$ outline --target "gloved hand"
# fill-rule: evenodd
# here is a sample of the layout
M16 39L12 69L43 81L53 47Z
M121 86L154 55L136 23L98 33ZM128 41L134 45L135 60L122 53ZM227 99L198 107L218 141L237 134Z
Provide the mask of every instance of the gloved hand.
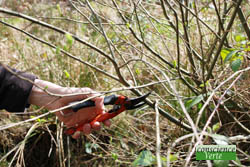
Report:
M65 106L72 102L80 101L84 99L89 97L99 95L89 88L69 88L60 86L44 80L37 79L34 81L35 85L33 87L29 97L29 103L40 107L44 107L49 110L54 110ZM86 134L90 134L92 130L100 130L102 125L98 122L91 126L89 122L95 118L98 114L103 113L105 109L103 103L104 98L101 96L92 99L95 103L95 107L84 108L75 113L70 109L66 109L62 111L55 113L61 122L62 121L69 128L80 124L84 124L82 133ZM50 95L43 90L37 87L45 88L49 93L56 94L64 96L60 97ZM77 138L81 135L77 132L71 136L74 138ZM109 120L104 121L104 125L109 126L111 124ZM72 95L77 94L79 95Z

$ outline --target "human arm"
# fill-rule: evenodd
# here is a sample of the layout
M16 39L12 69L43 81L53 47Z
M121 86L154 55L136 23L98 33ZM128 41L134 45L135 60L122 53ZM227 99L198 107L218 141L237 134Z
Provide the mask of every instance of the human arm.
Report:
M53 83L46 81L38 79L33 75L16 70L4 65L0 64L0 109L5 109L10 112L23 112L25 108L31 104L51 110L57 109L63 107L71 102L82 100L90 96L94 95L92 90L88 88L72 88L62 87ZM80 124L84 124L83 131L84 134L89 134L93 129L98 130L101 126L99 122L91 127L88 122L96 116L104 111L103 101L103 97L97 97L93 99L96 105L96 106L80 110L67 117L63 116L62 113L72 113L71 109L66 109L61 112L57 112L55 113L58 117L60 121L64 122L67 127L71 127ZM109 126L111 121L105 121L104 124ZM73 135L74 139L78 137L79 133ZM51 95L52 94L58 94L62 96L60 97ZM66 96L70 94L78 94L80 95ZM46 89L50 94L49 94L42 89ZM87 95L86 94L87 92L92 93Z
M82 88L62 87L53 83L45 81L39 79L35 79L35 84L32 89L29 99L30 104L33 104L38 106L47 108L48 110L52 110L60 108L65 106L72 102L79 101L89 97L97 95L94 91L89 88ZM72 127L80 124L84 124L83 129L83 134L90 134L93 129L98 131L101 127L101 123L97 122L92 126L88 123L92 120L99 114L104 113L103 97L96 97L91 100L95 101L95 107L91 107L82 109L75 113L70 109L66 109L61 112L55 112L60 121L64 122L67 127ZM77 133L73 135L73 138L78 138L80 134ZM110 125L110 121L108 120L103 123L108 126ZM51 95L47 93L42 89L39 88L46 88L46 91L50 92ZM52 94L58 95L62 95L62 97L54 96ZM77 94L79 95L72 95ZM63 116L68 115L70 116Z
M10 112L23 112L25 108L29 106L28 102L28 98L31 91L33 85L32 83L36 78L35 76L30 74L19 71L15 69L13 69L0 63L0 109L5 109Z

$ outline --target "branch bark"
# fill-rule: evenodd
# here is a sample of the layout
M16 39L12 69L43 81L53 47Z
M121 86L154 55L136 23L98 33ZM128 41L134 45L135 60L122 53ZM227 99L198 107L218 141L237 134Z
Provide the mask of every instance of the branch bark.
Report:
M236 16L238 10L243 0L239 0L236 5L230 20L226 29L225 33L224 33L219 45L217 50L216 51L215 56L209 69L208 72L206 79L206 81L209 80L212 74L212 72L216 63L217 60L220 54L222 48L229 32L234 22L234 20Z
M240 7L237 11L238 15L244 29L249 41L250 41L250 30L247 23L246 19L244 15L244 13L243 13L241 8Z

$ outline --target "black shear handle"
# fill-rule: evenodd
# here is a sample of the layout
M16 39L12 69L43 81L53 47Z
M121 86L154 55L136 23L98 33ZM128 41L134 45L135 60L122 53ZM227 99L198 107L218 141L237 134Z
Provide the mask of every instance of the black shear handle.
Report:
M80 109L89 107L93 107L95 106L95 102L91 100L89 100L82 103L78 104L72 106L71 109L75 112L76 112ZM108 96L105 96L104 99L104 105L111 105L115 104L115 103L118 98L118 96L116 95L112 95Z

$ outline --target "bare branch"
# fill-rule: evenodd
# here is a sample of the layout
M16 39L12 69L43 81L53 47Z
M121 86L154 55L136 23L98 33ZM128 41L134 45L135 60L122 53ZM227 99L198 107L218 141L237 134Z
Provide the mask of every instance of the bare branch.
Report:
M225 33L224 33L219 45L216 52L213 60L211 65L210 66L209 71L208 69L208 73L206 79L207 80L209 80L212 74L212 72L219 56L222 48L226 39L227 36L234 22L234 20L236 16L236 15L241 3L242 3L242 0L238 0L237 4L236 5L230 20L226 29Z
M30 21L34 23L45 27L53 30L60 33L66 35L64 34L69 34L77 41L91 48L107 58L108 59L114 64L116 64L116 63L110 56L100 49L84 40L75 35L68 32L64 30L49 24L42 21L41 21L29 16L16 12L6 9L0 7L0 12L3 13L8 14L10 15L19 17Z
M157 141L156 146L156 153L157 163L157 167L161 167L162 166L161 163L161 157L160 153L161 145L160 130L159 123L159 116L158 105L158 101L156 101L155 106L155 110L156 116L155 120L156 126L156 143Z
M108 73L101 69L87 62L82 60L79 58L60 48L59 47L60 51L60 52L61 52L71 58L86 65L103 74L117 81L119 81L119 79L115 76L109 73ZM1 23L14 29L19 31L36 40L44 44L45 44L50 47L56 49L58 49L58 47L57 47L54 45L40 38L39 38L32 34L28 33L28 32L18 28L8 23L4 22L0 20L0 24Z

